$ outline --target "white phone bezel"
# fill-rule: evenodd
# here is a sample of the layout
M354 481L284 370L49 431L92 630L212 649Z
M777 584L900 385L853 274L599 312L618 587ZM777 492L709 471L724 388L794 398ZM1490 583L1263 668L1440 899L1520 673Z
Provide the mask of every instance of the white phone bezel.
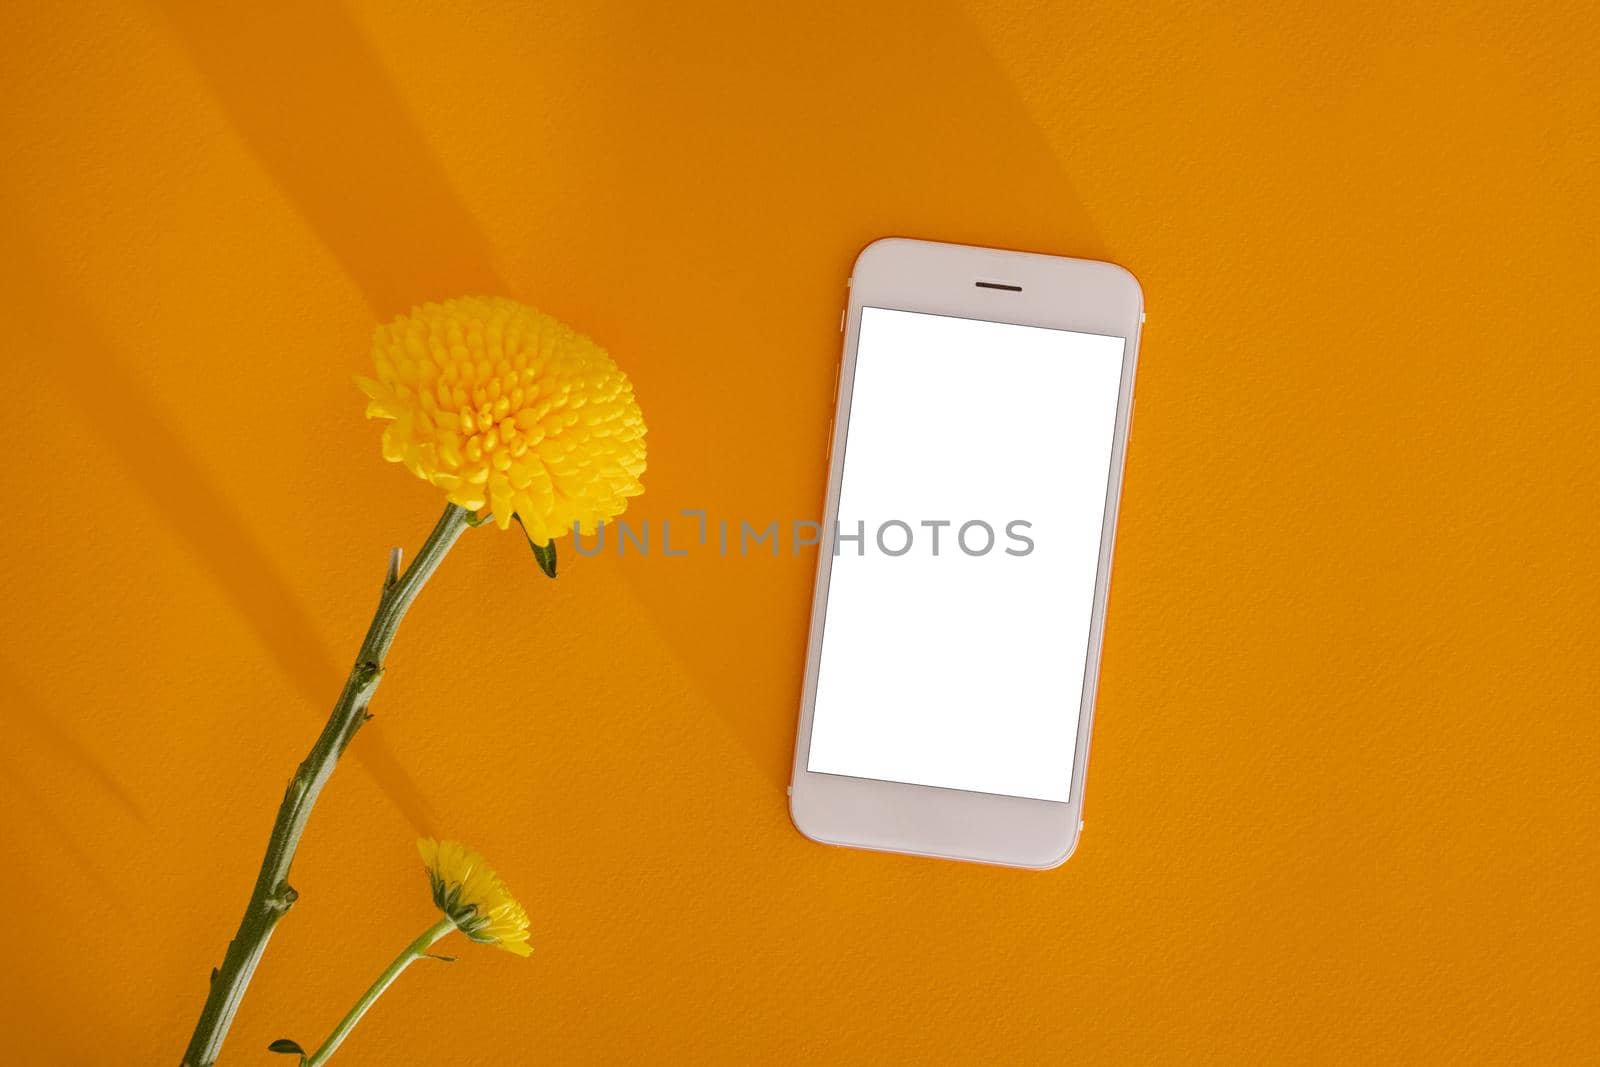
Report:
M856 259L849 284L835 418L829 434L829 471L790 793L790 817L803 835L822 843L1036 869L1057 867L1073 853L1081 832L1083 796L1118 507L1130 424L1143 303L1141 287L1131 273L1110 263L900 238L884 238L867 245ZM861 309L869 306L1126 337L1086 664L1068 801L1064 803L812 772L806 769L831 566L834 558L841 477L852 393ZM1021 287L1017 290L981 287L978 282Z

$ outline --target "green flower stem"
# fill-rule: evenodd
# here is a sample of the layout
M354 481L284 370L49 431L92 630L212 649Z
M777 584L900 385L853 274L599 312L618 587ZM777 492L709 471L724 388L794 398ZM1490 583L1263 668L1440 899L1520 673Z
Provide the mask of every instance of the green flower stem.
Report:
M385 658L400 624L417 595L470 522L471 513L453 504L446 509L411 565L398 577L393 561L371 624L339 698L308 756L300 765L283 798L260 870L241 922L219 968L213 972L209 994L183 1059L183 1067L209 1067L214 1063L275 926L298 896L287 880L297 847L315 802L342 754L368 715L366 710L383 674Z
M447 916L425 931L398 956L363 995L345 1016L323 1044L304 1061L303 1067L317 1067L326 1062L376 1001L411 963L428 955L427 951L432 945L455 929L453 921Z

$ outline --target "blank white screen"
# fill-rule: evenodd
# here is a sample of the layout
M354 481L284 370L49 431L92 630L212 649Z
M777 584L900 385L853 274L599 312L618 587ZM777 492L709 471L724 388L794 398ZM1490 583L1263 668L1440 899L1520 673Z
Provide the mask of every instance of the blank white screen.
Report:
M842 475L838 528L849 535L865 522L865 554L841 541L829 583L808 765L809 771L1066 802L1074 756L1124 347L1122 338L875 308L863 308ZM995 546L984 555L967 555L956 544L957 527L970 520L986 521L996 532ZM875 535L891 519L909 523L915 538L910 552L893 558L879 550ZM1035 548L1027 555L1006 554L1026 547L1005 533L1012 520L1025 520ZM906 534L897 527L884 532L889 549L899 550ZM932 519L952 522L939 531L939 555L931 552ZM967 544L976 551L987 540L980 527L971 529Z

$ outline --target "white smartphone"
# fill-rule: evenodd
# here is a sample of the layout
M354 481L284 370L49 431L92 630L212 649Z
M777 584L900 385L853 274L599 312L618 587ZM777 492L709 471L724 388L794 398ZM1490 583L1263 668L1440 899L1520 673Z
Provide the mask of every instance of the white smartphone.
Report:
M854 264L843 322L844 339L790 800L792 819L803 835L824 843L1038 869L1063 863L1077 845L1101 640L1143 309L1142 289L1130 272L1109 263L888 237L865 247Z

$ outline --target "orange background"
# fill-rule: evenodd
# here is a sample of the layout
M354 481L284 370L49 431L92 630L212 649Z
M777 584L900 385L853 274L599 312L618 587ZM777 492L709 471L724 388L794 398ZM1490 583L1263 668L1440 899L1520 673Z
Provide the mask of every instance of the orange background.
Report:
M485 289L528 299L600 338L633 377L651 428L648 491L630 515L793 519L817 512L845 274L862 243L895 233L1113 259L1140 276L1149 302L1081 849L1064 869L1040 875L817 847L792 830L784 807L813 558L572 560L552 585L516 537L475 530L452 555L401 632L370 724L318 808L293 876L303 899L280 927L224 1059L267 1064L270 1038L318 1042L366 983L433 915L411 841L421 830L465 838L492 858L535 917L533 960L461 946L461 963L408 972L335 1063L941 1062L1580 1060L1600 1044L1600 539L1596 22L1590 4L840 5L303 3L10 6L1 67L6 411L3 691L0 1027L12 1063L176 1063L249 886L281 788L325 715L374 604L388 545L417 546L440 507L433 490L383 462L354 384L373 324L420 300Z

